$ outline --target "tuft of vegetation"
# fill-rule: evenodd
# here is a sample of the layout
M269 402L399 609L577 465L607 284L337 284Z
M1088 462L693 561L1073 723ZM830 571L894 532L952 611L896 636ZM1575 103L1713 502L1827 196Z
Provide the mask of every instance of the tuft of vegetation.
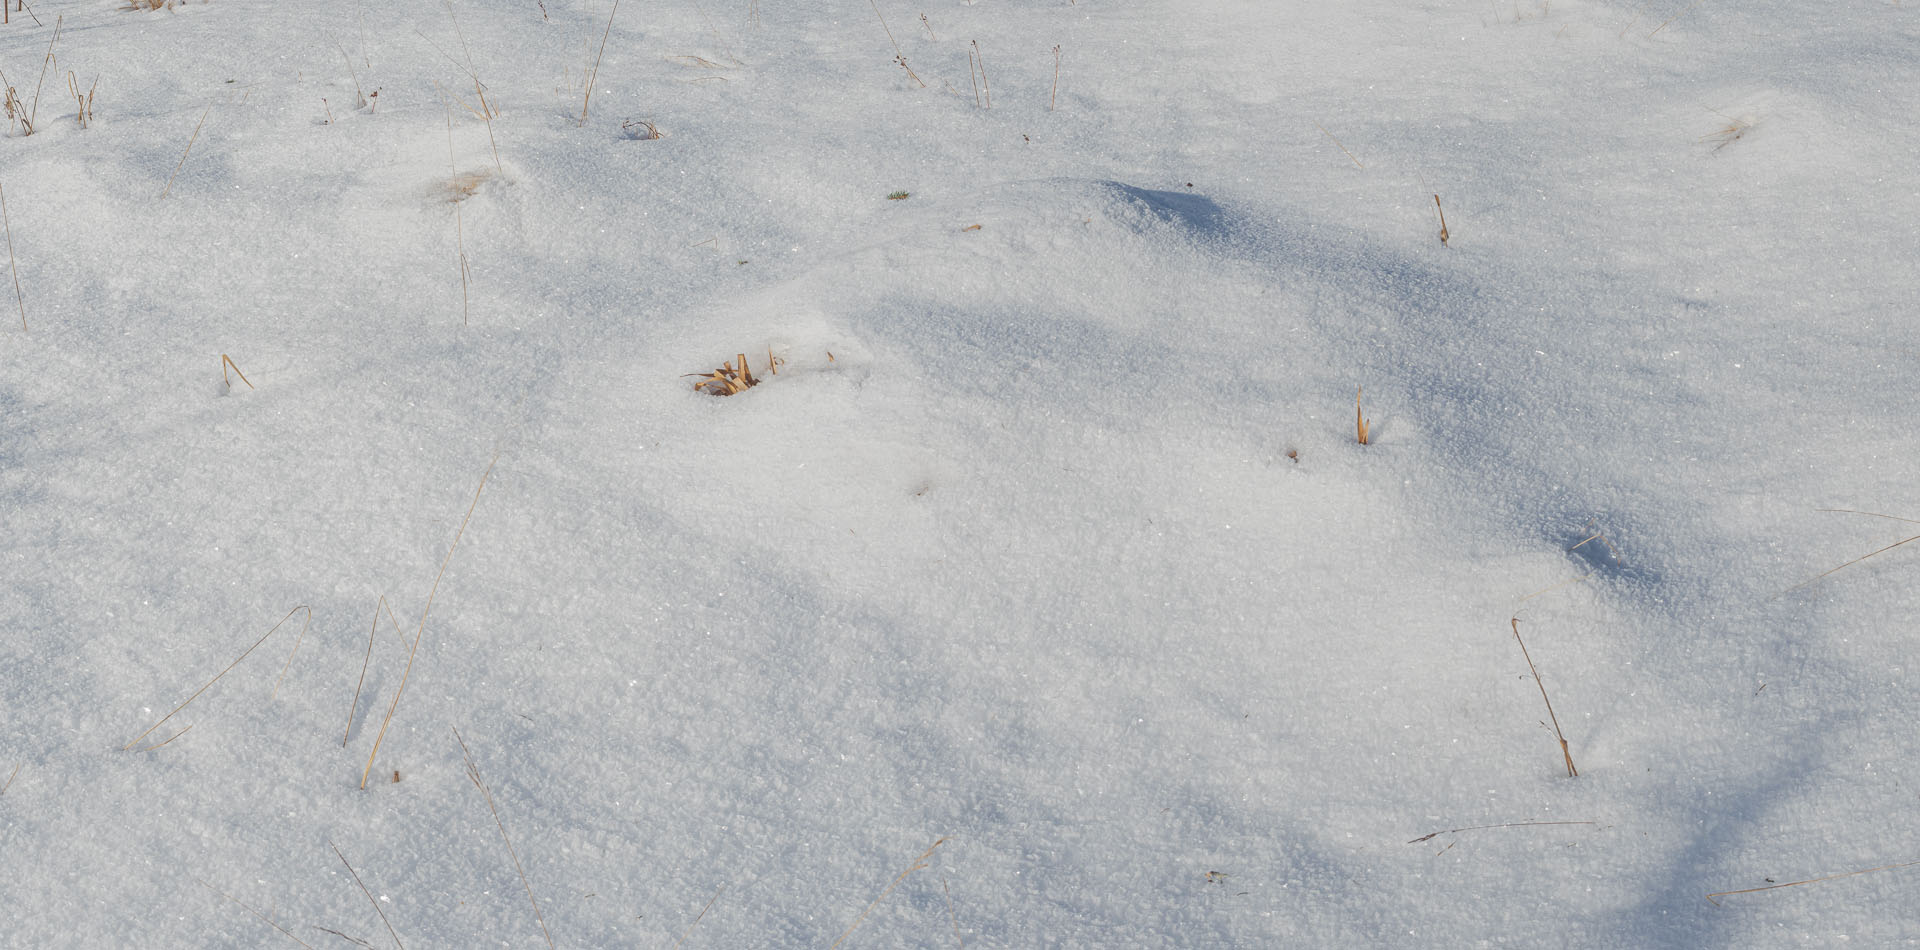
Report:
M718 396L728 396L736 394L759 384L761 380L752 373L744 353L738 353L735 361L726 362L719 368L706 373L683 374L687 376L697 377L694 387L695 391ZM768 357L768 375L777 375L780 359L774 356L769 348Z
M1356 391L1356 420L1357 440L1358 444L1365 445L1370 444L1370 426L1368 422L1361 414L1360 398L1364 391L1362 387Z
M910 197L910 193L903 190L898 190L892 192L887 195L887 200L894 201L904 200Z

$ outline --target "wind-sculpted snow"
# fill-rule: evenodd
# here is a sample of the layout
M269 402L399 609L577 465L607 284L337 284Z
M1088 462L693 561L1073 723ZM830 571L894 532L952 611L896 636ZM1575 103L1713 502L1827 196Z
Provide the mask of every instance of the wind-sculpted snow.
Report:
M744 4L468 3L390 6L193 2L155 11L45 2L0 30L0 66L20 91L55 44L33 134L0 137L11 246L0 301L0 946L540 945L733 947L1782 946L1893 942L1916 928L1900 869L1716 897L1910 861L1908 624L1914 601L1912 460L1914 128L1899 56L1910 8L1552 2L1474 8L1376 3ZM742 361L757 383L714 397L694 384ZM100 91L83 129L63 71Z

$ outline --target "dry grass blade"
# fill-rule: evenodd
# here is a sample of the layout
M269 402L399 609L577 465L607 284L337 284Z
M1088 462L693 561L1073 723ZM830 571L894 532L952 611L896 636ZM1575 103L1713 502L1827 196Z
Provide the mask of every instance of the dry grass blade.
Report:
M404 946L378 902L374 897L339 849L328 839L329 846L343 862L353 879L373 906L392 936L397 946L404 950Z
M251 389L255 388L226 353L221 355L222 363L223 382L231 391L231 382L226 372L230 366L236 375Z
M270 925L296 943L311 950L315 950L311 945L307 944L271 918L265 915L243 902L223 892L204 881L196 877L196 881L216 894L240 906L257 918Z
M269 701L277 697L277 691L285 677L298 650L311 623L311 609L308 608L307 617L286 662L280 675L276 680L274 688L270 693Z
M47 69L53 63L53 48L59 37L63 26L64 14L57 17L55 30L50 40L43 62L43 68L36 86L35 92L30 114L30 120L37 121L37 106Z
M1061 61L1061 47L1057 44L1051 49L1055 60L1052 86L1049 103L1049 111L1055 111L1057 103L1057 91Z
M293 609L227 667L210 680L185 701L180 704L154 724L123 746L121 752L131 748L203 694L269 638L292 616L302 610L307 610L309 624L311 619L311 608L303 605Z
M1706 895L1706 899L1717 906L1719 903L1715 898L1733 895L1759 892L1833 880L1886 870L1905 868L1920 865L1920 862L1907 862L1848 872L1817 878L1752 888L1713 893Z
M717 900L720 895L725 889L725 885L722 885L697 916L695 920L674 946L674 950L678 949L685 941L700 921Z
M1450 234L1445 221L1443 208L1441 206L1440 197L1436 194L1433 195L1440 221L1439 239L1443 247L1448 246Z
M142 753L154 751L161 748L184 735L191 730L192 725L190 725L162 741L138 750Z
M595 57L593 64L586 77L586 85L582 111L579 124L583 125L587 119L593 85L597 79L597 73L607 40L610 35L611 26L619 5L619 0L615 0L609 16L599 49Z
M1695 2L1663 23L1647 35L1649 39L1663 30L1669 25L1685 15L1700 4L1704 0L1695 0Z
M456 198L453 203L456 215L456 229L458 260L462 280L463 300L463 326L470 326L470 268L467 256L464 250L464 229L460 201ZM450 104L446 108L446 117L450 173L454 175L456 182L458 177L452 134Z
M368 758L359 788L365 789L370 776L373 763L405 689L424 633L424 628L439 585L477 505L479 498L499 456L498 451L483 474L467 513L439 570L422 613L415 637L409 651L407 664Z
M0 795L4 795L7 790L9 789L15 778L23 766L23 762L15 768L5 783L0 786Z
M1370 426L1361 413L1361 398L1363 391L1363 387L1356 390L1356 431L1358 444L1365 445L1370 444Z
M940 846L950 839L944 836L935 841L928 849L918 856L913 864L897 876L870 904L856 920L834 943L830 949L838 947L864 920L879 903L903 880L912 873L928 866L928 860Z
M1879 513L1853 509L1815 509L1823 513L1845 513L1856 514L1913 524L1920 524L1920 520L1906 518Z
M92 105L98 82L98 77L85 94L81 93L78 87L76 74L69 70L69 83L70 93L76 98L78 111L76 117L77 122L82 129L86 128L92 119Z
M1568 548L1569 552L1575 551L1593 541L1598 540L1606 547L1614 559L1622 564L1626 563L1624 557L1616 546L1606 537L1604 533L1596 529L1592 534ZM1597 518L1590 519L1586 526L1596 526Z
M0 104L11 123L17 122L22 126L21 135L30 136L35 132L31 121L27 114L27 107L18 97L18 92L6 77L3 70L0 70Z
M458 23L451 1L447 0L446 6L466 61L468 75L474 84L475 91L481 107L478 113L485 122L489 136L490 147L496 162L496 171L504 175L504 170L499 157L491 120L493 116L493 109L486 101L484 93L484 85L477 75L464 34Z
M4 198L4 190L0 187L0 225L4 225L9 254L9 262L16 291L16 299L19 309L23 332L29 331L24 310L24 300L19 281L10 230L10 217L7 213ZM4 4L4 0L0 0L0 4Z
M1570 755L1569 745L1562 732L1544 686L1519 633L1517 617L1511 620L1513 632L1527 662L1531 672L1541 692L1552 722L1554 730L1563 754L1564 762L1569 777L1578 777L1578 772Z
M463 740L455 728L454 733L462 749L465 760L467 776L482 793L517 871L521 878L540 925L550 947L554 947L554 942L546 926L528 879L513 847L498 813L488 787L482 782L477 768Z
M211 109L211 105L209 105L198 122L192 135L174 172L170 176L161 198L167 197L170 192L171 185L184 164L187 158L207 115Z
M1893 543L1874 551L1851 560L1811 578L1782 592L1780 597L1813 585L1834 573L1891 550L1920 539L1920 535L1915 535ZM1818 511L1830 513L1847 513L1856 514L1919 525L1920 521L1878 513L1851 509L1817 509Z
M964 942L961 937L960 930L957 923L957 916L954 911L953 905L947 884L943 879L942 886L950 916L950 920L956 939L956 945L964 949Z
M343 748L347 745L350 738L359 695L364 684L364 678L370 662L370 658L381 609L386 607L389 618L404 641L404 634L398 630L397 621L392 621L392 613L383 594L377 601L375 615L371 629L361 672L350 708L346 728L343 735Z
M1357 167L1364 170L1365 166L1334 136L1326 128L1316 121L1314 124L1344 153L1352 160Z
M977 40L970 41L974 54L978 61L978 67L980 76L981 86L984 93L984 100L985 108L991 109L991 97L990 84L984 66L984 55L979 49Z
M1456 834L1469 831L1523 827L1574 825L1596 825L1597 821L1529 821L1475 826L1438 831L1407 841L1408 844L1427 842L1443 834Z
M1740 140L1753 127L1751 121L1729 117L1726 125L1700 138L1699 141L1704 142L1710 141L1714 143L1712 151L1716 152Z
M14 11L23 10L28 13L33 20L36 26L43 26L44 24L38 20L37 15L32 8L26 5L24 0L14 0L15 4ZM0 3L0 10L7 9L7 3ZM10 22L10 11L5 18L1 22Z

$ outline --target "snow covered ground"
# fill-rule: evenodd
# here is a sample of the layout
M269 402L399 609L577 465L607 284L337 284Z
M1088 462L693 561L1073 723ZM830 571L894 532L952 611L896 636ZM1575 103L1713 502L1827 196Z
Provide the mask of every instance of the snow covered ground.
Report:
M1092 0L494 0L346 2L42 0L0 26L0 68L21 102L0 147L10 249L0 336L0 937L4 947L509 946L863 947L1796 946L1920 941L1919 867L1741 892L1920 860L1918 543L1802 582L1916 533L1920 510L1913 420L1920 417L1918 7L1896 2ZM692 384L743 352L761 385L721 399Z

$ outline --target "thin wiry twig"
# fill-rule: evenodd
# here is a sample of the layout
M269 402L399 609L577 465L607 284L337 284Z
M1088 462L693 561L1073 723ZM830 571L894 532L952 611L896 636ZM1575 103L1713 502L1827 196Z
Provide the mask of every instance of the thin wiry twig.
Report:
M4 795L23 766L23 762L15 768L4 785L0 785L0 795Z
M327 843L347 868L350 874L373 906L399 947L404 950L404 946L378 902L373 896L337 846L328 839Z
M333 935L356 945L371 950L371 944L366 941L343 933L337 930L317 925L311 925L313 929Z
M1520 827L1567 825L1596 825L1597 821L1530 821L1474 826L1437 831L1408 841L1409 844L1426 842L1442 834L1455 834L1468 831Z
M1717 897L1757 892L1827 881L1885 870L1909 867L1920 865L1920 862L1907 862L1848 872L1812 879L1769 885L1761 887L1706 894L1706 899L1717 906L1719 902L1713 899Z
M554 947L554 941L546 926L528 879L513 847L498 813L488 787L482 782L477 767L456 727L453 731L462 749L466 764L467 775L472 782L482 793L509 853L515 867L521 878L540 925L550 947Z
M723 884L702 910L686 931L674 946L674 950L678 949L690 935L705 914L713 905L724 890L726 885Z
M1549 713L1558 740L1563 753L1564 761L1569 777L1578 777L1578 772L1571 757L1567 741L1559 726L1549 698L1537 671L1520 636L1517 625L1517 617L1511 620L1513 632L1541 692Z

